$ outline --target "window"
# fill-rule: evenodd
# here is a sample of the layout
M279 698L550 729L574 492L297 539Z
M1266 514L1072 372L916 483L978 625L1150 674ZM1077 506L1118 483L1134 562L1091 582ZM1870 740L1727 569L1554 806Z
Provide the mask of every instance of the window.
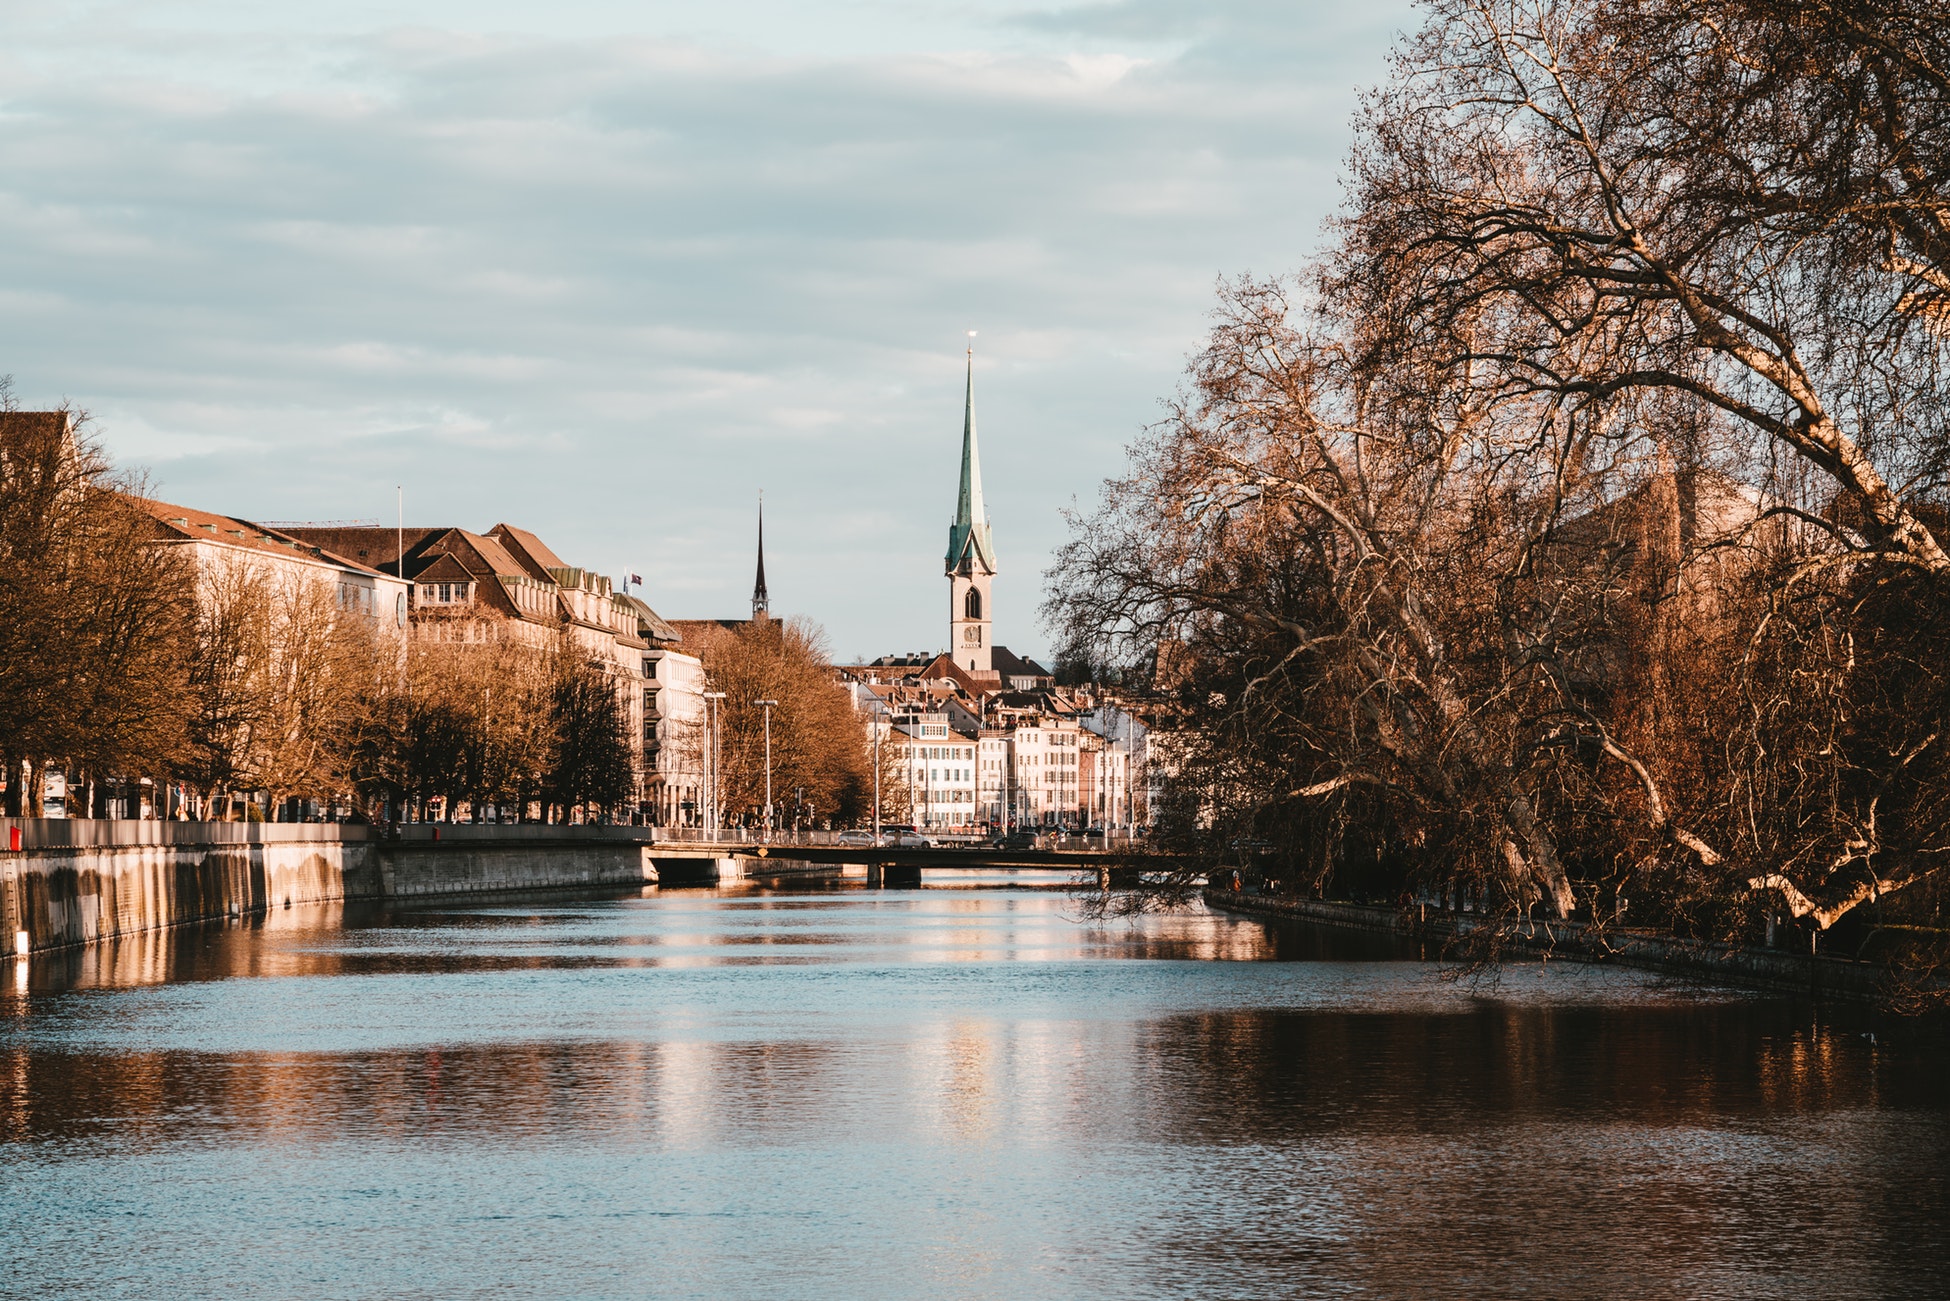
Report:
M643 676L654 681L658 675L658 658L645 658L642 663Z
M982 598L979 589L972 587L966 593L964 603L965 618L972 620L980 620L982 616Z

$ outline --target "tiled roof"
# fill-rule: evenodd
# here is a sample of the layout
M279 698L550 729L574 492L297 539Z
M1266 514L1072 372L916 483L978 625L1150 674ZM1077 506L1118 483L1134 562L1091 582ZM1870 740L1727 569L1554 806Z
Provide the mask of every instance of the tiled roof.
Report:
M402 530L377 525L321 526L286 525L281 531L300 540L350 558L384 573L397 573L398 548L402 537L409 557L415 556L427 543L450 530L442 528L410 528Z
M682 641L681 633L673 624L665 620L643 601L625 592L617 598L633 610L639 620L647 629L650 636L663 641Z
M421 583L439 581L478 581L481 576L473 573L453 554L441 553L433 557L432 562L414 572L413 581Z
M1055 676L1034 660L1018 656L1002 645L994 645L991 652L991 659L995 670L1005 678L1031 676L1048 678Z
M481 557L493 574L513 576L534 576L493 536L476 535L458 528L455 533L459 534ZM549 581L544 575L541 581Z
M499 522L488 535L499 541L516 560L524 563L520 571L543 581L552 581L550 570L570 568L567 564L543 543L533 532Z
M144 498L129 498L131 502L157 522L165 536L178 540L197 540L279 556L315 561L368 574L379 574L379 570L295 535L242 520L192 508Z

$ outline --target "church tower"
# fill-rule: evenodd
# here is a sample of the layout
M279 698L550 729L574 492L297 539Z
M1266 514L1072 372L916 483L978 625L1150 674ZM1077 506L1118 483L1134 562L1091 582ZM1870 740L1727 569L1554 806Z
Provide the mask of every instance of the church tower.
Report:
M769 596L766 585L763 548L763 504L761 491L759 499L756 579L752 599L752 620L760 623L769 618Z
M972 391L972 333L969 347L959 494L955 519L951 526L944 571L950 579L950 653L958 668L980 675L993 675L991 627L991 584L996 568L988 519L983 501Z

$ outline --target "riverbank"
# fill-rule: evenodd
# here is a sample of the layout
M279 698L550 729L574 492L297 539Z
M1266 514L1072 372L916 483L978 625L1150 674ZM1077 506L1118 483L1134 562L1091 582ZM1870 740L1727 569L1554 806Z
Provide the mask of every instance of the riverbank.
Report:
M1892 970L1881 964L1691 940L1555 920L1533 920L1520 923L1511 938L1523 951L1541 958L1624 965L1689 979L1822 998L1875 1002L1890 994ZM1319 900L1271 898L1209 887L1202 893L1207 906L1228 912L1389 933L1447 944L1475 927L1475 919L1425 911L1410 914L1383 907Z
M463 898L542 890L637 888L650 884L707 885L748 876L837 875L837 868L770 858L762 873L747 872L748 856L726 856L718 847L658 839L656 829L624 826L472 825L416 824L390 837L377 828L354 824L194 823L124 820L38 820L0 819L0 953L17 955L108 941L184 924L336 902Z

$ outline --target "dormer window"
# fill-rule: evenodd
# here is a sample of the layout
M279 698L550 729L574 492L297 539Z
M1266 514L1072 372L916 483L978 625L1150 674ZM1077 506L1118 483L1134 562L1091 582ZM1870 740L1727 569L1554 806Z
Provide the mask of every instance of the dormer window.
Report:
M420 599L423 604L465 604L471 602L471 592L473 584L468 582L443 582L419 584Z

